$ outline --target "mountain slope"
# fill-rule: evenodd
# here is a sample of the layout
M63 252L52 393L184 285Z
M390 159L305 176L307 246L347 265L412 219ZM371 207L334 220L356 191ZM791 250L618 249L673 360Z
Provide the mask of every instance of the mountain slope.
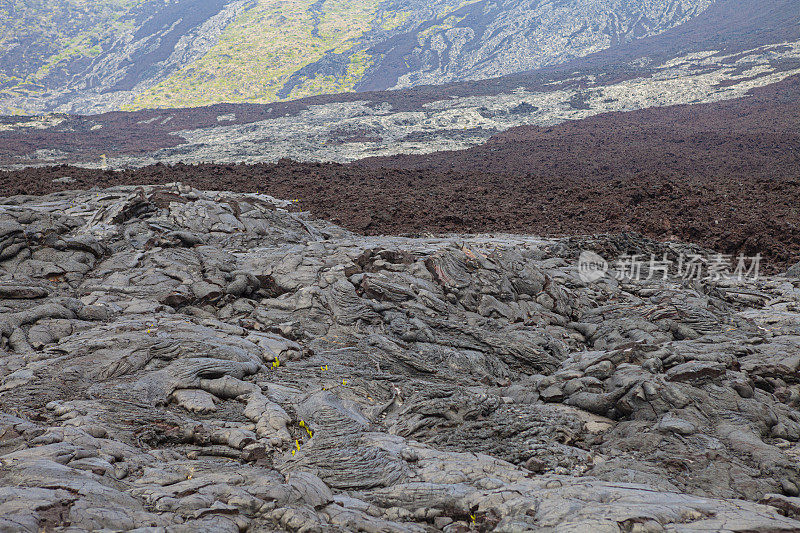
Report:
M485 79L559 63L616 45L656 34L685 22L703 12L714 0L685 1L565 0L550 2L535 0L480 0L463 6L447 16L411 29L388 42L373 48L384 57L373 73L361 86L372 89L397 88L454 81Z
M277 197L299 199L298 207L360 233L381 234L444 232L506 232L556 235L635 231L660 240L687 240L724 253L762 254L766 263L784 268L797 262L800 252L800 174L800 74L751 92L744 98L705 104L675 106L601 115L545 128L521 127L496 136L485 144L463 151L372 159L346 165L281 161L276 164L243 164L159 165L116 171L59 166L0 172L0 195L33 194L125 184L183 183L202 188L266 193Z
M498 132L525 125L544 127L609 112L735 99L800 73L800 4L794 0L718 0L699 16L658 35L642 38L558 65L492 79L423 86L400 90L331 94L268 104L219 104L204 107L105 113L97 115L0 116L0 168L67 163L89 166L131 167L161 162L272 162L282 159L347 162L374 156L430 153L478 146Z
M0 113L89 112L156 107L188 107L224 102L264 103L319 94L364 90L376 90L489 78L555 64L644 37L656 35L693 19L711 6L714 0L527 0L521 1L457 0L163 0L41 0L37 3L14 1L0 7L3 17L0 45Z

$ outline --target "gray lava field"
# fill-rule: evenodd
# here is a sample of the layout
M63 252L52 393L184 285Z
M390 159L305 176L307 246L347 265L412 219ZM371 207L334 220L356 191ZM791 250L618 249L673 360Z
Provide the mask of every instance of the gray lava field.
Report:
M619 532L800 531L800 279L795 271L741 282L675 279L582 281L575 263L582 249L672 256L700 251L693 245L657 242L629 234L545 239L521 235L361 236L291 209L291 203L258 194L203 191L178 185L134 186L4 198L0 204L0 531L362 531L366 532L485 531Z

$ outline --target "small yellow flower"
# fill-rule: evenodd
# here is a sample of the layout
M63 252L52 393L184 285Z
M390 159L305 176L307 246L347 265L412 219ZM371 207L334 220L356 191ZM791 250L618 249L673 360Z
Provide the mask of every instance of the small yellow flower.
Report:
M346 385L347 383L346 379L345 381L344 379L342 382L343 385Z

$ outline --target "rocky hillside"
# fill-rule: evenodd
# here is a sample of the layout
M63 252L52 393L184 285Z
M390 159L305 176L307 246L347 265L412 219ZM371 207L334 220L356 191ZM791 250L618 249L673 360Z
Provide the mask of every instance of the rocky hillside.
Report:
M293 204L263 195L200 191L174 184L6 198L0 206L0 524L3 531L89 530L227 531L380 531L384 532L549 531L791 532L800 530L800 385L800 283L796 277L682 277L670 269L667 277L584 277L576 261L581 250L601 251L610 262L621 253L669 259L706 252L696 247L622 236L563 239L499 236L416 238L363 237L286 209Z
M348 162L371 157L459 150L479 145L498 133L520 126L547 127L604 113L746 98L754 91L800 74L800 3L793 0L718 0L697 16L662 33L629 41L556 65L490 79L420 86L388 91L365 91L323 95L266 104L232 103L188 108L144 110L83 115L57 113L29 116L0 116L0 168L64 163L113 168L136 167L159 162L274 162L283 157L304 161ZM28 97L8 90L6 103L13 101L40 109L52 108L46 95ZM204 98L213 96L214 81L210 77L194 86ZM134 92L108 90L100 98L133 97ZM215 79L221 82L250 74L240 69ZM224 54L211 63L222 69L233 56ZM161 99L177 93L162 87L153 93ZM75 93L93 99L101 93L89 88ZM249 79L240 86L254 91L260 85ZM113 78L98 76L95 81L105 83ZM250 100L244 93L233 99Z
M690 241L726 254L762 254L765 268L783 270L800 259L800 178L800 75L751 92L747 97L710 104L685 105L602 115L549 127L520 127L498 135L485 144L466 150L414 156L374 158L346 165L296 162L284 159L275 164L160 164L117 171L69 166L32 167L0 172L0 195L38 194L119 185L149 185L182 182L200 189L216 188L296 199L294 206L354 231L374 235L398 234L511 232L544 236L636 231L653 239ZM74 132L46 137L29 131L15 140L39 146L62 139L82 141ZM141 144L148 132L130 127L128 138Z
M90 112L151 107L189 107L224 102L269 102L312 95L360 90L378 90L457 81L485 79L551 65L662 32L685 23L706 11L714 0L559 0L500 0L381 0L106 0L95 2L79 0L45 0L38 2L6 2L0 5L0 113Z

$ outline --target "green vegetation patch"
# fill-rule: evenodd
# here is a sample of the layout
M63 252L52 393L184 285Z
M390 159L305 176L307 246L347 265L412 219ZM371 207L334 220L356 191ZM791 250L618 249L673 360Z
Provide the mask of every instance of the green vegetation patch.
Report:
M359 47L361 38L373 26L379 2L375 0L328 0L323 4L315 34L315 17L310 10L314 0L259 0L257 5L245 12L225 29L218 43L203 57L175 73L137 98L127 109L198 106L221 102L246 102L267 103L280 100L278 93L292 75L305 66L317 62L328 54L352 54L344 77L322 76L304 80L292 91L288 98L352 90L370 65L370 57Z

